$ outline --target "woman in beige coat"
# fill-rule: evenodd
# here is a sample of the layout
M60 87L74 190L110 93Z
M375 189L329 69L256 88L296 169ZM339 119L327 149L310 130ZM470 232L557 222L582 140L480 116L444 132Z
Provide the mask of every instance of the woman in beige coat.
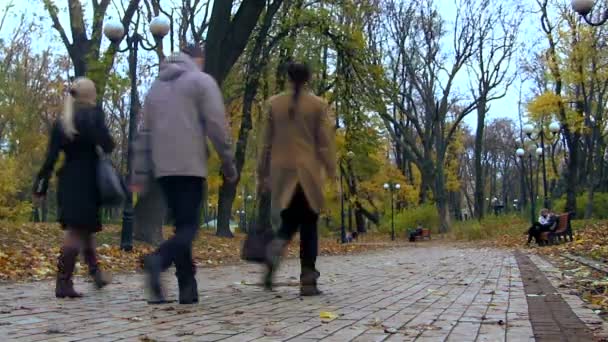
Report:
M289 64L287 72L292 86L292 91L274 96L269 101L268 121L264 133L262 155L258 168L259 183L264 189L272 191L273 203L280 205L282 222L276 238L270 245L268 252L269 267L265 280L265 287L272 289L272 275L286 246L300 229L301 294L305 296L318 295L317 280L320 275L315 266L318 250L318 237L317 220L324 201L323 189L324 177L335 179L336 168L334 139L329 128L327 103L304 88L312 76L306 64Z

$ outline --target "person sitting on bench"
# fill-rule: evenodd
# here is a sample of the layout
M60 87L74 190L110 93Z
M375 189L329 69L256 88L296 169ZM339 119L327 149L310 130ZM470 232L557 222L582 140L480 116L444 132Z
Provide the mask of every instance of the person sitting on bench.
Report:
M528 239L527 244L531 243L533 237L539 246L540 244L540 237L543 232L548 232L552 231L556 224L557 220L557 216L548 209L544 208L540 211L539 219L529 228L528 233Z
M409 239L410 242L415 242L417 237L420 236L422 236L423 232L423 228L421 223L419 221L417 227L414 231L410 232Z

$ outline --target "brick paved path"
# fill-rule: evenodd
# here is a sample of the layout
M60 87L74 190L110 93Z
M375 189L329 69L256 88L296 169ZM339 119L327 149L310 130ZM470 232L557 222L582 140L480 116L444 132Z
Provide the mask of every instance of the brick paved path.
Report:
M427 341L534 341L534 334L528 314L528 303L514 253L491 249L464 249L456 247L426 245L430 247L401 248L363 255L321 258L319 264L322 274L321 285L326 295L315 298L299 298L297 285L298 267L296 261L288 261L282 269L279 281L285 284L272 294L252 285L260 280L259 268L255 264L200 270L197 276L202 296L200 305L192 306L174 305L150 306L145 303L141 275L125 275L116 277L114 285L99 293L79 279L76 286L88 296L79 300L58 300L53 297L53 283L47 282L0 286L0 341L253 341ZM337 314L336 319L324 323L320 317L321 311ZM176 292L173 274L167 274L172 295ZM598 325L591 313L584 322Z

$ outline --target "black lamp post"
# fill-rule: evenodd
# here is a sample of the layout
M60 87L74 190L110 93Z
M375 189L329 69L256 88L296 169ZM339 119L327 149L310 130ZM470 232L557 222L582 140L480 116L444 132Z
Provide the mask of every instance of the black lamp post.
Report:
M215 213L215 208L213 204L209 204L209 211L210 221L213 222L214 226L211 228L216 228L217 224L215 221L216 220Z
M552 136L546 135L543 120L541 120L541 123L536 133L535 132L535 128L533 125L529 124L524 125L523 130L530 140L535 142L539 141L541 146L536 149L536 154L540 159L542 167L543 184L544 206L546 208L550 208L551 206L548 194L548 189L546 165L545 150L545 141L554 139L559 132L561 128L558 122L554 122L549 125L549 130Z
M604 24L608 21L608 8L603 12L602 17L599 22L594 22L589 18L589 14L590 14L595 4L595 0L572 0L571 3L573 10L580 14L589 25L594 26L600 26Z
M532 157L536 150L536 144L530 144L529 149L527 154L529 163L529 177L530 215L531 222L533 225L536 220L535 216L536 208L536 199L534 191L534 177L533 164ZM518 148L516 151L516 155L520 158L522 165L522 173L524 169L525 171L524 164L524 158L527 152L522 148Z
M137 128L138 100L137 77L138 50L140 47L147 51L151 51L157 48L157 46L148 46L144 43L144 39L139 33L135 32L132 36L127 38L127 46L123 49L119 49L118 52L122 52L131 51L129 61L130 79L131 83L130 96L130 103L128 137L127 164L127 183L130 183L131 169L132 149L133 141ZM128 193L124 204L121 237L121 241L120 245L122 250L131 251L133 247L133 198L132 193ZM160 40L168 34L170 30L170 23L166 18L160 17L156 17L149 23L149 30L156 40ZM120 21L113 21L107 23L104 27L104 35L113 42L118 43L124 38L125 32L124 27Z
M247 195L244 199L244 205L245 225L245 230L248 234L249 231L250 225L250 214L247 209L247 203L253 200L253 198L251 195Z
M245 211L243 210L237 210L237 212L236 212L239 219L239 226L241 231L244 231L245 229L244 216Z
M394 193L399 190L401 188L400 184L396 183L385 183L384 185L384 189L390 192L391 200L391 240L394 241L395 239L395 235L394 214Z

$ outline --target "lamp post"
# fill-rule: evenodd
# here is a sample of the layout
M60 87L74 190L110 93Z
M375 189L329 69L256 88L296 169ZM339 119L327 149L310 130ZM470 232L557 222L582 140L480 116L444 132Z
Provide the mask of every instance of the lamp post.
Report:
M130 182L131 172L132 147L134 137L136 133L136 124L138 111L137 104L138 102L137 73L138 51L139 47L150 52L158 47L156 46L146 46L142 37L139 33L135 32L132 36L127 38L127 46L123 49L119 49L118 52L122 52L131 51L129 60L130 80L131 80L128 137L127 162L127 182ZM124 205L121 238L121 249L127 251L131 251L133 247L133 200L132 193L128 192ZM114 43L120 43L124 37L125 33L125 29L123 25L120 21L109 21L104 27L103 34ZM162 40L170 31L170 23L166 18L160 17L155 17L149 24L150 33L158 40Z
M346 243L346 237L345 216L344 199L345 197L343 185L343 167L341 167L340 174L340 186L341 208L341 225L340 230L341 228L341 243ZM346 157L349 161L350 160L355 156L354 152L350 151L346 152Z
M214 224L213 228L216 228L217 224L215 221L216 219L216 212L215 205L213 204L209 204L210 212L210 217L212 222L214 222Z
M241 231L245 230L244 229L244 224L243 219L244 211L242 210L237 210L236 213L239 219L239 226Z
M212 205L210 204L209 203L206 212L206 228L209 229L209 223L211 220L212 214L211 216L212 210Z
M571 5L573 10L582 16L587 23L592 26L600 26L604 24L608 21L608 8L603 12L602 17L599 22L594 22L589 18L589 14L590 14L595 4L595 0L572 0Z
M536 201L534 193L534 185L532 160L532 156L536 150L536 146L534 144L530 144L528 152L529 168L529 176L530 182L529 186L531 210L530 211L531 222L533 225L535 221ZM516 151L516 155L520 158L522 165L522 173L524 169L524 159L526 152L524 148L518 148Z
M548 194L547 176L546 165L545 150L545 140L550 140L554 139L561 129L561 126L556 122L552 122L549 126L549 132L551 133L551 137L546 135L543 121L542 119L537 131L533 125L529 124L524 125L523 130L524 132L530 140L535 142L540 140L540 147L537 147L535 151L536 155L539 157L542 164L543 186L544 204L543 202L545 208L550 208L550 202Z
M250 233L249 232L250 221L248 217L247 203L253 200L253 197L250 195L248 195L244 197L244 211L245 223L244 228L246 233Z
M491 202L494 212L495 216L498 216L498 205L499 207L498 199L497 197L493 197Z
M391 240L393 241L395 240L395 236L394 215L394 193L397 191L401 188L400 184L396 183L385 183L384 185L384 189L390 192L391 200Z

